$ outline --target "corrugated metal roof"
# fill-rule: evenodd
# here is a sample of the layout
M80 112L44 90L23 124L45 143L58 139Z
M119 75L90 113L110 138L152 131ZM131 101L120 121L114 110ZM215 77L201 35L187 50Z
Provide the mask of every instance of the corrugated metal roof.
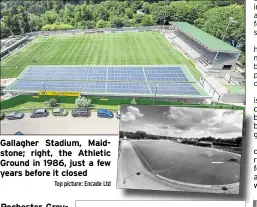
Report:
M179 29L179 30L187 35L200 44L201 44L207 47L207 49L208 49L214 52L219 50L223 52L232 52L230 53L236 52L240 52L240 50L221 40L211 35L192 25L186 22L170 22L175 26Z

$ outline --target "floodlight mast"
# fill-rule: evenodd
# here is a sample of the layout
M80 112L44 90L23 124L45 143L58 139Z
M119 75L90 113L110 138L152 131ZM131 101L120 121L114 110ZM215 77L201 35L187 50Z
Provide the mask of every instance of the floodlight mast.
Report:
M44 90L46 94L46 89L43 81L42 83L41 83L44 89Z
M209 71L209 75L210 74L212 69L213 69L215 63L220 52L222 44L223 44L225 37L225 36L230 25L234 23L236 24L237 22L233 17L229 17L227 26L226 27L226 28L221 41L219 47L219 48L213 60L213 62Z
M155 95L153 101L153 105L154 105L157 93L157 91L158 85L156 85L155 91Z
M47 92L46 89L44 82L41 83L43 86L45 94L47 97L48 98Z

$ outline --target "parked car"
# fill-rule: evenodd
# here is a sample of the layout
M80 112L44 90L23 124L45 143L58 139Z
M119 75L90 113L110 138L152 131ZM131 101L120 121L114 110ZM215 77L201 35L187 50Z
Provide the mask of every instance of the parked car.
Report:
M113 118L114 116L113 112L109 110L105 109L99 109L97 113L98 118L99 117L106 118Z
M20 112L12 112L8 114L7 113L6 117L8 120L12 120L21 119L24 117L24 113Z
M120 110L116 112L116 118L119 119L120 119L121 113L120 115Z
M52 112L53 116L67 116L68 115L68 111L64 110L66 109L60 108L55 108L55 110L54 108Z
M89 110L86 108L75 108L77 109L73 109L72 112L72 116L75 117L88 117L90 114Z
M24 135L21 131L17 131L14 135Z
M0 120L3 120L5 118L5 114L4 113L0 113Z
M30 115L31 118L45 117L49 114L48 113L47 109L46 109L40 108L42 109L37 109L33 111Z

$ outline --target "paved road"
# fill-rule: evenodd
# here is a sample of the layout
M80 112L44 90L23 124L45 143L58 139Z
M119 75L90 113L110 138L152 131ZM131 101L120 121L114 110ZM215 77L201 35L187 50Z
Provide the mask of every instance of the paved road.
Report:
M239 184L234 185L230 185L229 190L224 192L220 187L214 187L192 185L181 183L174 181L162 179L150 172L145 168L132 146L129 140L124 140L121 145L122 148L119 156L118 163L118 171L117 184L117 188L138 189L166 190L167 191L177 191L198 192L221 193L228 193L237 194L239 190ZM136 175L137 172L140 172L140 175Z
M76 118L72 117L70 114L65 117L54 117L50 114L48 117L40 118L30 118L29 114L25 114L24 118L20 120L9 120L5 119L1 121L1 134L7 135L9 134L13 134L18 131L20 131L24 134L32 134L36 135L39 134L58 135L67 134L71 135L84 134L119 134L119 120L115 118L111 119L105 118L97 118L96 112L92 112L91 117L85 118L80 117Z

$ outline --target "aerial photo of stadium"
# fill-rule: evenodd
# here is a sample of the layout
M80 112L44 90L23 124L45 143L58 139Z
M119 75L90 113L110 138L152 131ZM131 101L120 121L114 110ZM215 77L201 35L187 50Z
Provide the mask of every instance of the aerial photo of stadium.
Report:
M146 94L150 93L152 98L155 96L158 97L163 93L178 98L183 98L185 94L192 95L188 91L187 82L195 83L191 91L196 90L193 95L199 92L204 98L199 102L204 102L205 98L212 98L210 94L202 88L205 86L200 83L201 72L197 69L195 64L205 61L207 65L211 59L205 60L205 55L215 55L215 52L205 52L205 48L199 44L198 49L201 48L203 54L198 54L192 47L189 52L197 53L199 61L194 63L188 58L177 48L169 42L171 34L174 36L173 27L168 27L162 32L154 28L141 28L142 32L135 32L139 29L129 29L133 32L127 32L125 28L123 32L111 34L107 34L67 35L61 36L57 35L49 37L40 35L18 51L6 58L1 63L1 77L17 78L17 81L4 89L3 92L15 92L24 93L33 91L34 94L42 90L42 80L46 86L43 90L54 91L73 91L82 92L87 91L87 87L79 86L73 87L50 87L47 81L52 81L51 83L60 85L62 80L71 83L73 81L94 81L91 85L103 81L120 81L123 86L128 88L128 93L135 94L138 93L132 90L138 86L131 87L125 82L132 81L137 84L142 81L147 83L144 90L150 89ZM221 42L227 53L232 55L229 60L221 51L216 58L216 63L223 67L233 66L240 55L240 51L212 36L210 37L206 34L210 42L214 41L214 45ZM17 82L23 82L23 86L26 79L26 85L33 84L32 88L27 85L28 91L23 87L18 87ZM95 91L88 87L89 92L99 92L97 87ZM180 88L180 94L175 89L173 93L173 88ZM40 81L35 88L35 80ZM182 24L186 29L189 24ZM222 61L218 62L220 56L222 57ZM104 82L101 87L103 91ZM95 67L86 67L91 65Z
M18 130L28 134L87 134L104 133L104 130L108 130L108 134L118 134L119 109L121 104L175 105L191 104L192 106L226 108L244 108L245 96L245 88L244 67L238 63L243 52L239 46L223 38L232 28L236 29L242 21L237 15L231 14L224 17L225 30L223 34L216 36L200 29L198 25L162 15L159 20L153 23L129 25L125 24L114 24L102 26L77 26L75 21L73 26L59 23L61 16L54 22L50 21L46 13L38 18L42 18L42 26L33 28L34 21L24 29L19 28L15 30L6 22L6 18L1 18L2 33L4 37L1 41L1 116L1 134L13 134ZM80 118L77 123L68 127L63 127L71 118L70 114L76 117L80 116L88 117L88 127L81 130L82 122ZM105 119L104 126L100 132L93 125L101 121L97 120L90 122L93 118L101 116L102 108L106 112L104 116L112 120ZM152 15L144 12L143 5L138 5L138 10L133 11L135 16L140 16L137 22ZM105 4L112 9L125 2L108 1L94 4L94 8ZM47 118L30 121L30 113ZM4 1L2 5L6 10L16 6ZM81 2L77 7L83 9L92 7ZM172 7L186 2L165 2ZM62 5L66 12L74 7L68 5ZM40 6L45 7L44 2L37 2ZM186 3L197 7L199 3ZM112 22L111 14L108 10L110 21ZM83 107L84 113L77 109ZM20 119L11 122L8 119ZM210 4L210 9L217 6ZM130 1L127 6L133 6ZM8 11L3 14L8 16ZM60 28L65 25L65 29Z
M121 110L120 133L120 138L117 185L118 188L180 191L197 192L218 193L235 194L239 194L242 132L243 114L243 110L206 109L179 107L157 106L144 106L122 105Z
M194 70L191 63L180 53L171 47L168 42L159 31L155 32L131 32L104 34L70 35L56 36L41 36L35 39L27 45L22 48L14 55L9 57L2 61L1 66L1 77L15 78L29 65L182 65L186 64L194 73L198 74L198 79L200 73ZM14 68L17 64L18 69Z

